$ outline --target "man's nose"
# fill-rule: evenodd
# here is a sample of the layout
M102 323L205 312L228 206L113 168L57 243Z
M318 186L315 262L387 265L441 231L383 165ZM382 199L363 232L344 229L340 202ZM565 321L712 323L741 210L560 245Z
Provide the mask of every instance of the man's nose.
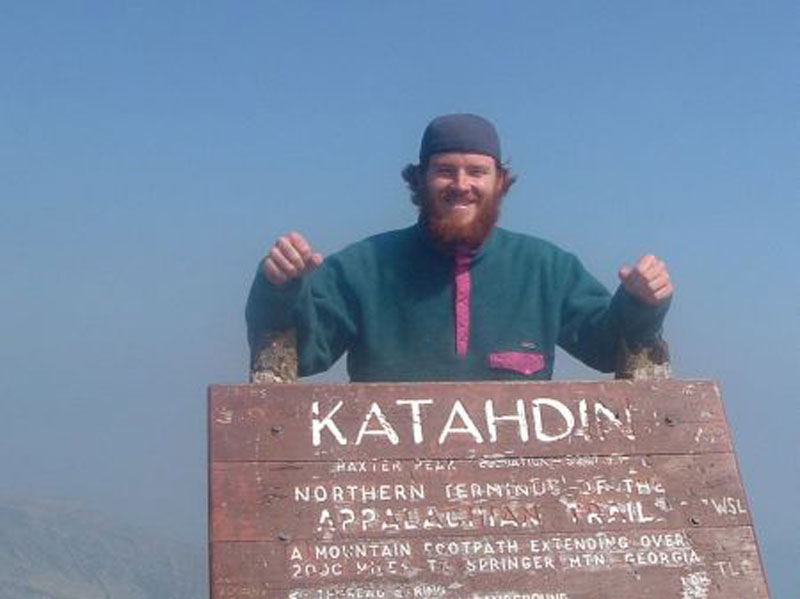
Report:
M469 189L469 178L465 170L459 169L456 174L455 185L457 189L465 191Z

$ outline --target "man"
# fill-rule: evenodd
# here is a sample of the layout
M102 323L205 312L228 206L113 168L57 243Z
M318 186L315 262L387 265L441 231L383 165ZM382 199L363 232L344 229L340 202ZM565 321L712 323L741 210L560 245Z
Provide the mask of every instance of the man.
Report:
M644 256L635 266L619 269L621 285L613 298L574 256L543 240L496 227L502 199L515 179L501 161L500 141L493 125L477 115L459 114L435 118L424 131L417 165L409 165L402 171L419 211L418 223L408 228L380 234L355 244L324 260L299 232L281 236L259 266L247 303L248 337L253 358L260 352L267 332L296 327L300 377L326 370L346 351L349 376L356 381L479 380L539 380L551 378L556 344L595 369L612 372L621 338L630 346L658 338L673 289L665 264L653 256Z

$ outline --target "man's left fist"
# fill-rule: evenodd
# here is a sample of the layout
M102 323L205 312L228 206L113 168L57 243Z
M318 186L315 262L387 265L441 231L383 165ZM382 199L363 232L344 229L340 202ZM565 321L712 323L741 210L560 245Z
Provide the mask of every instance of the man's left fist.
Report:
M663 261L652 255L646 255L639 259L634 267L624 266L619 270L619 278L626 291L644 303L655 306L664 301L672 295L674 291L667 268Z

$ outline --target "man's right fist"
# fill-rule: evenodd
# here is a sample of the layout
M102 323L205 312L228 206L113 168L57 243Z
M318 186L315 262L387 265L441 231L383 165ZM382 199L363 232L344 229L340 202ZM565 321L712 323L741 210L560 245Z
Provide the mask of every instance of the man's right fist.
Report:
M323 262L323 255L313 252L310 245L302 235L296 232L292 232L279 238L264 259L262 265L264 274L270 282L280 287L287 282L302 276L313 270Z

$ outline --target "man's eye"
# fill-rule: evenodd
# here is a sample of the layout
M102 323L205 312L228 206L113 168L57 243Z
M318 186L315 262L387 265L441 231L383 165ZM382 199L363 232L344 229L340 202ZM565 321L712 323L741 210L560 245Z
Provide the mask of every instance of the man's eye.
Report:
M472 177L479 177L484 176L488 173L487 169L483 168L474 168L472 169L468 169L468 174Z

